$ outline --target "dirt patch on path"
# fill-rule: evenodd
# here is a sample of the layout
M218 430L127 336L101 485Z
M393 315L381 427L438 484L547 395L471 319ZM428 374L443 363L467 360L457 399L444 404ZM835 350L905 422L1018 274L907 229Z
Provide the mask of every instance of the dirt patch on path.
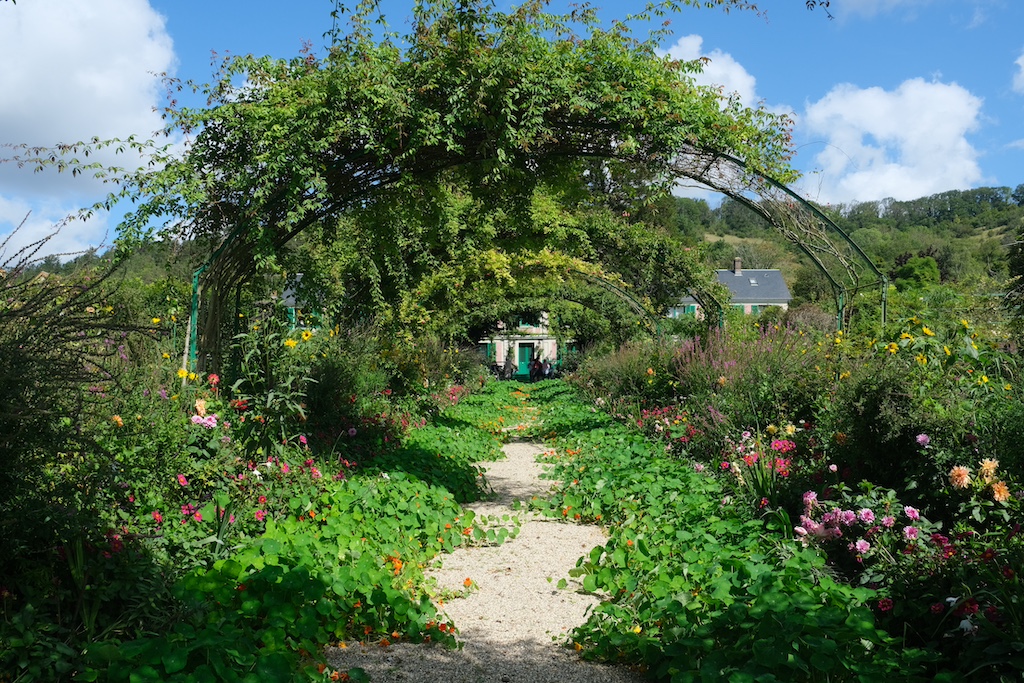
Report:
M645 680L641 674L626 668L581 661L572 650L564 646L570 630L586 621L586 610L598 602L596 597L579 593L580 584L567 577L579 558L606 540L600 527L559 522L511 509L514 502L545 495L551 482L539 478L544 468L535 460L544 447L531 443L512 443L505 446L506 460L487 463L487 478L495 493L489 500L466 506L480 515L499 519L504 515L519 515L522 524L518 536L498 546L459 549L440 558L442 564L429 570L440 588L460 592L467 577L477 585L468 596L446 602L443 609L458 627L463 649L451 651L436 645L395 644L385 648L348 643L346 648L328 648L328 663L341 670L362 667L376 683L638 683ZM569 588L559 590L556 586L560 578L569 580Z

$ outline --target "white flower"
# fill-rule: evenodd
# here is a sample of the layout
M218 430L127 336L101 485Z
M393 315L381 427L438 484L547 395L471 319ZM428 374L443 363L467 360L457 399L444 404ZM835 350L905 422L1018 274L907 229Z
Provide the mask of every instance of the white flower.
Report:
M381 478L385 480L389 480L390 478L388 474L388 473L385 472L380 474Z
M972 633L977 630L978 627L969 619L971 618L964 618L957 627L965 633Z
M252 475L253 475L255 479L260 480L262 479L262 474L259 470L258 468L257 468L252 471Z

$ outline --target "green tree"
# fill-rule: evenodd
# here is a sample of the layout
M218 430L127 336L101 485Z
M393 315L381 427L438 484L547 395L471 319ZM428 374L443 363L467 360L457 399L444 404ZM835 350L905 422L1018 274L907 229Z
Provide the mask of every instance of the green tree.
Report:
M917 256L910 259L895 271L894 283L900 291L923 288L932 285L937 285L940 281L940 272L935 259L929 256Z
M217 359L225 306L240 283L252 281L261 268L278 268L280 254L291 240L313 226L332 228L356 209L386 210L373 206L389 187L401 192L444 193L448 169L459 169L460 181L484 207L505 214L509 226L530 212L536 186L606 185L602 196L633 202L665 193L676 181L681 157L710 150L743 160L748 170L786 182L792 178L787 120L761 109L748 109L693 80L702 63L667 59L657 52L657 39L642 42L632 38L628 21L604 29L591 9L564 16L548 14L541 3L531 3L505 14L482 0L438 0L417 5L408 36L375 37L368 7L354 12L349 33L337 36L329 53L322 61L307 53L290 60L245 56L226 60L213 83L197 89L211 103L205 108L168 108L168 129L190 134L192 142L183 156L157 155L155 168L122 178L124 196L138 202L121 229L126 241L148 236L155 222L164 225L163 237L209 243L217 256L203 272L200 342ZM466 263L436 225L415 239L428 242L437 278L477 274L481 262ZM360 230L358 221L338 229L365 248L362 261L388 267L397 244L346 231ZM400 318L414 319L418 308L439 304L407 301L371 273L369 281ZM477 255L491 252L485 221L475 234ZM683 5L749 7L742 1L687 2ZM676 3L664 3L640 19L679 9Z

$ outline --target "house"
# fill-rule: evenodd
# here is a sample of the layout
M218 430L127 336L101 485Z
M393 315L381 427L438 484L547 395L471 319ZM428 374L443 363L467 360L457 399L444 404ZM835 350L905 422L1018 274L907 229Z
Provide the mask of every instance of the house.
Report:
M776 269L742 269L741 257L735 257L732 269L720 269L716 271L718 281L729 290L731 295L730 306L741 309L745 314L756 315L768 307L774 306L787 309L792 297L780 271ZM699 305L694 298L687 296L678 305L669 311L669 317L675 318L688 314L702 317Z
M500 368L504 367L507 357L510 353L516 365L516 375L529 375L529 363L534 356L556 364L558 357L558 347L557 340L548 330L548 313L542 313L534 320L520 320L516 327L506 329L505 324L499 323L497 333L489 338L480 340L479 345L480 352L483 357Z

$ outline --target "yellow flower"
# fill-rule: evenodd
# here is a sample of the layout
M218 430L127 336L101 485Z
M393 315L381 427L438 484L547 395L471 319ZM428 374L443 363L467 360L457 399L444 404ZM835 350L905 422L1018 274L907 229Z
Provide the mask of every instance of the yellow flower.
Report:
M774 435L778 432L778 428L777 426L773 424L769 424L766 428L766 432L770 435Z
M928 361L927 357L922 354L915 355L915 359L919 364L923 365L921 366L927 365Z
M851 372L849 371L844 371L839 374L839 379L841 380L849 378L851 376Z
M197 373L191 372L187 374L187 376L190 381L194 381L198 379L198 377Z
M969 328L970 326L969 322L965 319L961 319L961 323L965 328Z
M913 340L914 338L911 334L907 332L903 332L902 334L901 332L900 339L902 339Z
M284 341L284 345L289 348L294 348L297 344L298 342L294 339L289 338Z
M796 431L796 427L791 423L786 425L785 430L784 430L786 435L790 436L794 435Z
M197 398L195 401L195 410L197 415L201 417L205 417L207 412L207 405L206 401L202 398Z
M1005 384L1003 388L1007 391L1011 391L1012 387L1011 384L1007 383L1008 384Z
M177 372L177 376L180 378L184 378L188 376L188 372L187 370L183 368L179 368Z
M951 355L951 351L948 346L944 345L943 348L944 351L947 357Z
M304 341L308 341L312 338L313 334L312 332L308 330L304 330L302 333L302 340Z
M115 426L119 427L119 428L124 426L123 419L118 415L112 415L111 420Z
M992 459L985 459L981 461L980 472L981 477L985 483L991 483L994 479L995 473L999 464L998 460Z
M898 344L894 342L890 342L886 347L889 353L896 354L899 350Z
M987 375L982 375L982 376L979 381L980 384L987 384L989 381L989 377L988 379Z
M641 626L637 625L632 629L634 633L638 634L641 633L642 629Z
M927 327L928 326L923 326L922 328L922 332L927 336L935 336L934 332Z
M163 353L162 354L162 358L165 359L170 359L170 357L169 353L165 352Z
M160 323L161 321L162 320L158 317L153 317L151 321L153 323L152 324L156 325Z

